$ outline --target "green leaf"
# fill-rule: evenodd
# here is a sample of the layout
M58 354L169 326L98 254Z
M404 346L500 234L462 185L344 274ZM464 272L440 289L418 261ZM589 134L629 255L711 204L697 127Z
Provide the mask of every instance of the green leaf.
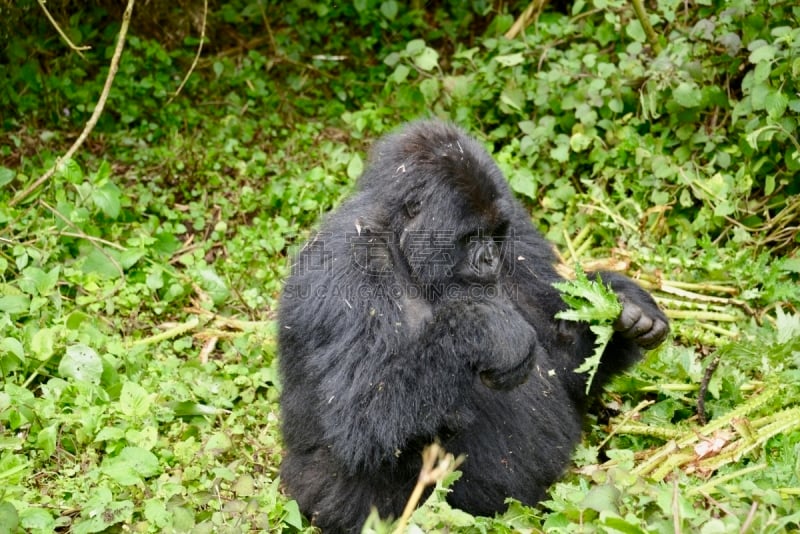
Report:
M46 361L53 355L56 339L59 333L57 329L53 327L46 327L35 332L31 339L31 351L34 357L41 361Z
M351 180L355 180L360 177L363 172L364 167L362 158L358 153L354 153L351 157L347 167L347 175Z
M425 41L421 39L415 39L408 42L405 49L406 53L410 56L415 56L423 52L425 48Z
M99 384L103 369L102 361L94 349L84 344L75 344L67 347L65 354L60 363L58 371L60 376L64 378L70 378L78 382L93 384Z
M531 170L526 168L519 168L514 171L509 180L509 184L514 192L525 196L533 200L536 200L536 180Z
M55 452L58 426L57 424L52 424L40 430L37 436L36 443L37 447L43 451L45 455L49 457Z
M411 71L410 67L404 64L398 64L393 72L389 78L395 83L400 84L406 81Z
M132 382L127 382L123 384L119 400L120 411L127 416L137 417L141 418L149 413L152 405L151 395L143 388L137 384Z
M389 20L394 20L397 15L398 11L398 5L396 1L392 0L388 0L381 3L380 10L381 14Z
M19 524L19 516L15 507L10 502L4 501L0 503L0 534L10 534L16 532Z
M226 301L230 294L230 292L225 282L216 272L211 266L199 268L196 272L197 281L201 288L206 291L214 303L218 305Z
M495 56L494 60L506 67L509 67L521 64L524 62L524 57L522 53L516 53L512 54Z
M93 190L91 196L92 201L99 210L107 217L111 219L116 219L120 212L120 200L121 192L117 186L111 182L108 182L101 187Z
M439 56L437 51L429 47L425 47L423 51L418 55L414 59L415 64L421 69L425 71L430 71L437 67L438 63L438 58Z
M83 173L81 167L77 162L70 158L62 161L58 166L57 171L57 176L72 184L79 184L83 178Z
M771 61L775 57L777 50L771 45L766 44L759 47L752 51L749 57L749 61L754 64L767 61Z
M35 507L31 507L24 510L20 513L20 522L23 529L27 532L35 533L56 532L56 524L55 520L52 516L46 509Z
M419 86L420 91L424 98L426 103L431 104L435 102L439 95L439 82L437 78L431 77L429 78L423 79Z
M29 311L30 303L30 298L26 295L7 295L0 297L0 312L4 312L10 315L25 313Z
M4 353L8 353L12 354L22 361L25 361L25 354L24 349L22 344L18 339L7 337L0 339L0 354Z
M697 107L700 104L702 95L700 90L696 85L685 82L681 82L677 87L673 89L672 95L676 102L681 106L687 108Z
M6 167L0 166L0 188L3 187L12 181L16 177L16 172Z
M638 20L633 20L625 27L627 35L636 41L642 43L646 41L646 37L645 33L641 24Z
M764 106L771 119L778 119L784 115L788 104L788 97L781 92L775 91L770 93L765 97Z
M123 449L118 456L105 459L102 464L102 471L119 484L125 486L135 485L150 477L156 476L162 472L158 459L153 453L142 448L133 446L128 446Z
M614 332L613 324L620 315L622 308L617 296L611 288L603 284L599 274L595 280L589 280L585 273L578 267L575 280L554 283L553 286L561 292L561 297L570 308L557 313L555 317L559 319L590 323L590 329L596 336L594 353L585 360L574 372L581 373L589 373L585 392L589 392L594 377L600 364L603 353Z

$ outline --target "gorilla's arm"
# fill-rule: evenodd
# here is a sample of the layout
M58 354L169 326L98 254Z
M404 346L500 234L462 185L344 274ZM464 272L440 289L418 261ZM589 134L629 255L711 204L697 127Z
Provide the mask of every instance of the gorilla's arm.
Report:
M403 316L390 313L397 306L390 301L378 302L374 300L361 313L371 314L370 309L383 309L383 317L361 317L370 323L365 336L332 340L324 350L318 352L320 362L326 361L330 364L318 369L323 396L320 409L324 440L331 445L331 452L351 471L370 470L385 462L394 462L395 454L415 438L431 439L459 418L469 418L469 407L462 396L469 391L477 373L484 372L487 379L502 383L527 376L534 347L534 330L509 306L504 308L492 303L448 302L437 309L416 335L404 328L397 328Z
M595 336L585 323L553 319L566 305L552 284L562 280L553 267L556 260L550 244L527 224L526 215L517 215L523 219L511 227L514 236L512 253L507 258L505 286L513 289L514 299L520 311L535 328L540 341L552 355L561 355L565 379L578 399L583 399L586 376L572 373L594 350ZM592 393L599 391L614 375L626 369L642 357L642 349L653 349L664 340L669 331L668 320L649 294L626 276L611 272L589 273L590 279L598 275L617 294L623 309L614 326L616 332L607 346L592 385Z

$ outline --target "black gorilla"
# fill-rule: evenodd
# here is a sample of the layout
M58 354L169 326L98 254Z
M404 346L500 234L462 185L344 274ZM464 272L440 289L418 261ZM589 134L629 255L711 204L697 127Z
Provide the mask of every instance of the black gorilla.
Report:
M524 208L513 198L502 173L485 150L456 127L435 120L413 123L377 143L355 193L324 221L319 231L298 254L279 308L279 353L282 381L282 428L287 449L281 472L284 486L314 523L327 532L356 532L374 505L383 517L399 515L416 481L423 447L438 439L448 452L467 455L448 501L472 514L489 515L502 510L507 496L534 506L568 465L573 447L580 438L582 418L587 402L585 375L573 372L593 350L594 336L586 325L553 318L565 306L553 283L562 280L554 269L555 257L548 242L534 229ZM642 348L655 348L668 333L667 320L648 293L624 276L604 272L601 277L619 296L624 307L592 385L593 392L640 357Z

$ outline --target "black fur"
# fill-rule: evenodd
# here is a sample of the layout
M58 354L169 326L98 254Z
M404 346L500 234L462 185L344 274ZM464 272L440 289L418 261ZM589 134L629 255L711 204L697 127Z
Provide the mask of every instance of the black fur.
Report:
M320 229L297 256L279 310L279 352L282 381L282 425L286 448L281 474L287 492L298 500L302 511L326 532L357 532L373 505L384 516L399 516L417 478L422 447L438 439L449 453L466 454L462 478L455 483L448 501L467 512L485 515L503 510L506 496L534 506L563 471L580 436L582 418L587 402L585 376L573 372L592 351L594 337L586 325L553 318L565 305L552 284L560 279L553 266L555 258L548 242L534 229L524 209L513 197L500 171L485 149L454 126L435 121L420 121L378 142L355 193L324 221ZM668 333L667 319L649 295L625 276L604 272L601 278L619 294L624 308L593 384L594 393L614 375L641 358L641 347L656 347Z

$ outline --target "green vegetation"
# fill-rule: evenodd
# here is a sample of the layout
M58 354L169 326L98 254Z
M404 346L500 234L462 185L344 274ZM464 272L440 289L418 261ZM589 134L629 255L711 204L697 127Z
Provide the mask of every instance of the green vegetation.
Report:
M478 519L446 506L444 484L410 520L415 532L449 528L451 532L784 532L800 527L800 9L791 0L649 1L642 6L655 34L646 32L631 3L620 0L582 0L537 11L522 33L504 37L527 3L438 1L275 2L240 0L212 3L207 15L198 1L137 3L109 100L87 142L30 196L19 194L57 162L84 128L102 91L122 19L119 3L46 2L53 18L73 43L92 47L72 52L36 1L0 2L0 532L226 532L307 530L308 522L279 488L278 391L272 318L290 253L320 216L339 202L363 168L368 142L406 120L432 114L454 120L484 139L540 229L558 246L567 264L623 270L653 290L673 320L674 339L652 353L604 396L571 471L539 509L512 503L506 515ZM206 40L194 67L203 24Z

